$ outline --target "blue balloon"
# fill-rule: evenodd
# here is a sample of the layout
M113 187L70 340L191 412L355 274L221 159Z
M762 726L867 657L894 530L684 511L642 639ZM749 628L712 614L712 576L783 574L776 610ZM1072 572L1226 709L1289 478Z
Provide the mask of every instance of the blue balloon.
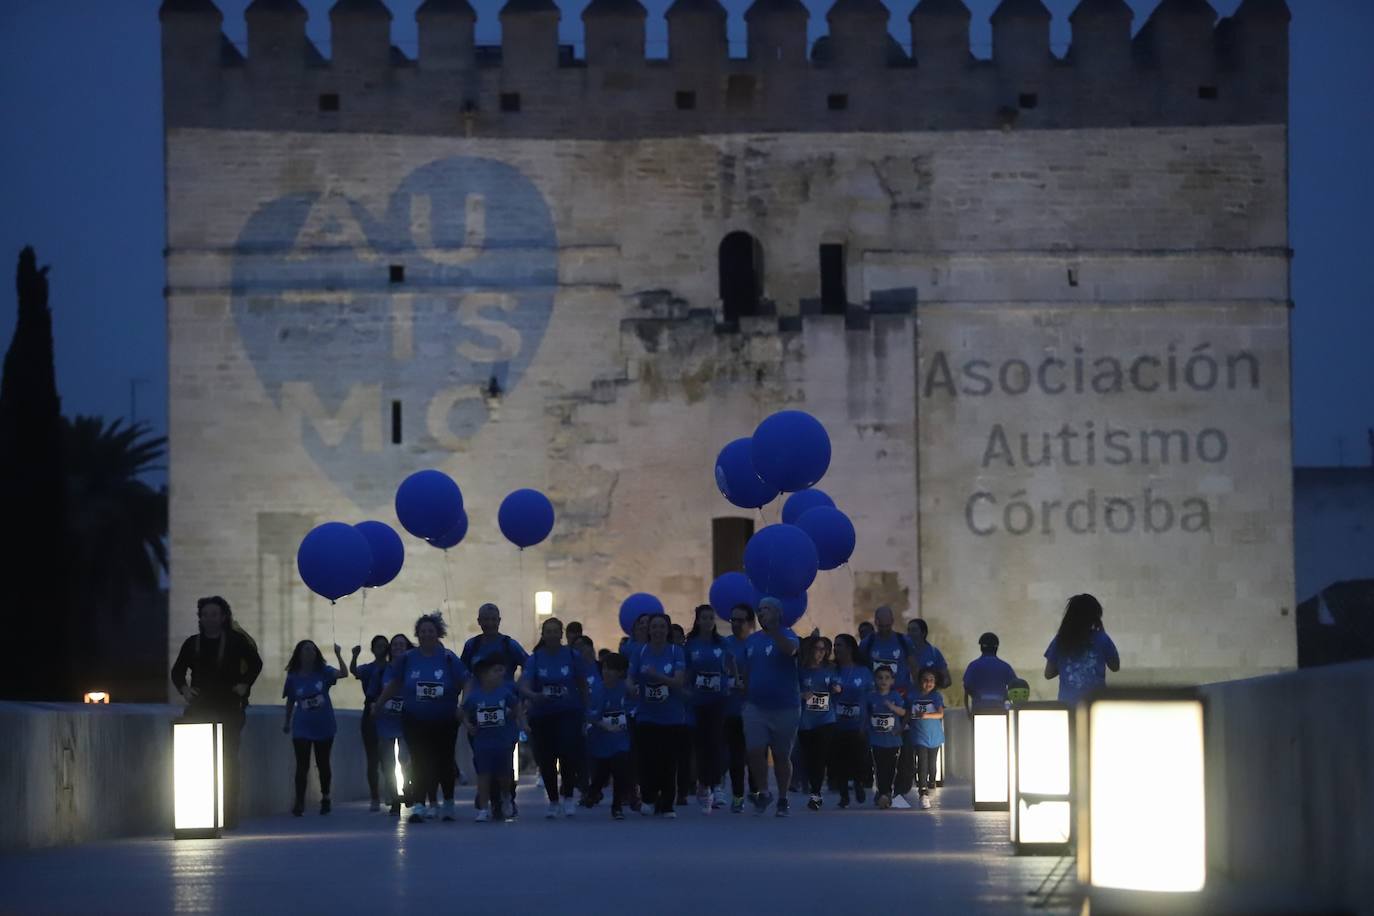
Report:
M831 444L824 426L811 415L801 411L788 410L775 413L758 425L751 440L751 462L760 478L781 492L795 492L814 486L824 475L831 460Z
M750 581L762 594L783 597L795 597L806 591L815 579L818 568L818 558L815 544L803 529L782 523L766 527L755 533L746 544L744 560L746 573Z
M832 570L847 562L855 549L856 533L853 524L843 512L832 506L819 506L805 512L795 524L811 537L817 549L819 569Z
M312 591L333 602L362 588L369 577L372 564L372 557L367 538L351 525L338 522L330 522L318 526L307 534L300 544L297 557L298 571L303 581Z
M739 605L745 605L756 609L760 595L743 572L727 572L716 579L712 584L709 591L709 602L719 617L728 622L733 608Z
M435 547L446 550L459 544L464 538L468 530L468 518L465 511L460 511L459 521L451 530L441 537L431 539L430 544Z
M457 484L447 475L440 471L431 469L416 472L405 479L398 488L395 499L396 514L402 526L411 534L425 540L442 537L456 525L463 508L462 494Z
M656 596L646 593L634 593L626 598L620 606L619 619L623 631L627 636L632 634L633 624L639 617L645 614L655 614L664 612L664 607L661 602Z
M805 613L808 606L808 595L804 592L800 595L786 598L777 597L782 606L781 622L784 627L793 627Z
M554 507L547 497L539 491L531 489L520 489L509 494L502 502L498 512L498 524L503 535L514 544L522 549L536 545L543 541L552 530L555 519Z
M390 526L382 522L369 520L353 525L367 540L371 555L371 569L364 586L370 588L378 588L390 583L399 573L404 563L404 546L401 538Z
M798 524L798 520L810 509L822 506L835 507L833 499L822 490L810 488L792 493L783 504L782 515L782 521L786 524Z
M734 505L741 508L756 509L772 501L778 494L778 490L761 479L755 470L750 456L752 447L750 438L741 438L733 441L725 446L718 455L715 470L716 483L723 496Z

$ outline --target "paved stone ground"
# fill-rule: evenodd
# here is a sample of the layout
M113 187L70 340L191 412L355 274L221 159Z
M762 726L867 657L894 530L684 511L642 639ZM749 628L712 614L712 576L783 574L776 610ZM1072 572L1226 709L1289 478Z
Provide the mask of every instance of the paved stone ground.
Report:
M1035 909L1028 894L1054 864L1052 859L1013 856L1005 839L1005 814L971 811L967 786L942 789L932 811L837 810L831 796L823 812L809 812L795 794L791 819L720 812L705 817L692 805L673 822L635 816L613 823L605 805L567 821L546 822L538 790L521 787L521 819L513 824L474 825L470 803L460 809L460 822L410 825L348 803L329 816L255 818L221 841L124 840L0 857L0 913L61 913L388 914L507 913L519 910L550 916L615 913L621 906L658 915L677 913L976 914L1069 913L1070 900L1059 896L1048 909Z

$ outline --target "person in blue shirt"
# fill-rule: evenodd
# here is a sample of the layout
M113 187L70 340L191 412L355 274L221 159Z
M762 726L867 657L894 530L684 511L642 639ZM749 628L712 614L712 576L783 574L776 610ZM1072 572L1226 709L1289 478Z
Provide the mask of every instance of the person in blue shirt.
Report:
M907 699L894 690L895 677L891 669L881 666L874 673L874 691L865 699L865 709L867 733L876 773L875 794L875 805L882 810L892 807L892 797L897 761L903 742L904 726L908 713Z
M746 697L742 715L750 768L760 789L754 800L755 813L762 816L774 799L767 790L767 759L771 750L778 793L776 816L783 817L791 815L787 794L791 777L791 754L800 719L800 692L798 674L799 641L794 633L782 624L782 605L776 598L766 597L760 601L757 616L760 629L746 640L745 657Z
M726 745L732 794L730 813L739 814L744 810L746 795L746 775L748 796L751 800L759 790L753 774L747 767L747 754L742 715L745 695L745 651L747 638L754 632L756 617L752 606L742 604L731 608L729 619L732 633L723 640L726 651L726 699L723 710L723 732Z
M986 632L979 637L980 657L969 663L964 672L962 682L965 695L965 707L969 713L981 709L1002 710L1006 708L1008 685L1018 677L1013 668L997 656L1001 642L995 633Z
M920 795L920 807L927 810L931 807L930 793L935 789L936 766L937 758L944 741L943 723L944 713L944 699L937 689L939 674L934 668L925 668L918 675L919 688L909 695L910 722L907 741L914 747L916 756L916 782Z
M698 799L703 814L709 814L716 805L716 796L721 780L721 766L723 759L724 717L728 685L726 668L729 656L725 641L717 632L715 610L708 604L696 607L693 628L687 636L685 647L691 705L694 718L692 725L692 743L699 786Z
M587 718L589 726L588 745L593 762L592 776L581 804L589 808L599 803L607 783L612 782L611 817L616 820L624 820L623 810L632 800L630 756L629 711L631 699L625 680L629 662L621 653L609 653L602 662L601 679L588 707Z
M685 714L683 738L678 747L677 780L677 791L676 806L681 807L687 805L689 796L694 793L694 759L692 735L696 722L696 709L688 700L690 696L690 681L684 689L684 710ZM670 622L670 635L669 640L672 644L685 650L687 635L682 625Z
M872 765L864 717L866 698L874 689L872 673L858 658L858 643L851 634L837 635L834 641L835 677L840 689L832 699L835 715L835 724L831 740L831 754L828 768L831 782L837 787L840 794L839 807L848 809L850 802L850 787L852 783L857 801L861 804L866 800L865 787L872 781Z
M468 678L468 671L457 655L441 644L448 630L440 612L420 616L413 629L419 646L391 662L392 677L373 706L383 706L395 696L403 698L402 728L412 756L415 796L420 802L413 806L409 821L415 823L432 820L438 812L423 803L431 796L437 801L440 790L444 799L442 820L455 821L453 798L457 772L456 745L459 723L459 697Z
M320 815L330 814L332 773L330 757L333 742L337 732L337 724L329 692L345 669L339 645L333 646L339 668L328 666L315 643L310 640L302 640L295 647L286 668L287 674L282 695L286 699L283 732L291 734L295 755L295 802L291 812L296 816L303 816L306 787L312 749L314 753L321 794Z
M529 702L530 735L536 760L548 799L547 818L570 817L575 814L574 794L581 780L584 711L587 706L587 674L582 657L576 650L563 644L563 624L558 618L550 617L541 625L541 638L531 655L520 684L520 692ZM560 808L560 776L562 804Z
M1075 703L1084 696L1106 685L1106 670L1120 671L1120 658L1116 647L1103 628L1103 610L1099 600L1089 594L1080 594L1069 598L1058 632L1045 651L1046 664L1045 675L1047 679L1059 678L1058 700L1064 703Z
M947 663L942 653L927 641L929 629L925 620L918 618L908 620L906 637L908 648L907 660L908 678L906 686L899 688L903 693L910 693L915 685L918 672L928 667L936 672L938 689L948 687L951 682ZM894 787L893 808L909 809L916 800L912 794L916 772L915 747L909 741L904 744L899 756L897 773Z
M885 668L894 675L894 689L903 692L910 682L910 661L912 654L912 647L908 637L894 629L894 612L889 606L879 606L874 613L875 631L860 642L860 652L870 663L872 672L876 675L878 670Z
M685 693L686 677L686 656L683 648L670 642L671 624L666 614L657 613L650 616L648 624L648 642L630 662L629 677L639 698L637 718L637 733L640 755L639 777L641 785L642 813L649 814L648 806L652 805L654 814L670 818L676 817L677 773L683 743L687 741Z
M463 711L473 742L474 767L478 777L476 822L503 821L501 799L513 795L511 761L520 731L525 727L523 706L517 693L506 681L503 657L490 655L478 661L475 673L478 683L476 687L468 690L463 703Z
M800 652L801 664L799 679L802 706L798 735L809 792L807 807L814 811L820 810L823 804L822 788L824 784L836 720L835 700L843 688L830 661L830 642L823 636L813 635L802 641Z
M361 651L361 646L353 646L348 670L362 685L364 700L361 722L361 734L366 760L365 766L371 801L369 810L374 812L380 810L380 793L381 771L385 768L380 758L377 730L370 708L382 689L382 676L389 661L389 642L384 635L378 634L371 639L370 646L373 661L359 665L357 661Z
M383 776L388 792L390 816L399 816L402 804L411 790L411 760L408 746L403 739L402 723L403 701L399 695L391 698L385 704L377 705L375 698L371 706L371 713L375 722ZM415 647L405 634L395 634L389 644L388 658L399 658ZM380 690L385 690L392 677L392 668L389 664L380 669Z
M528 653L515 639L500 632L501 618L499 607L492 603L484 603L478 608L477 619L480 633L468 639L461 650L460 658L469 670L475 670L477 663L485 658L496 657L503 663L507 685L514 687L518 676L528 661Z
M640 759L637 720L640 699L632 688L631 692L630 721L631 755L630 760L634 800L631 808L638 812L641 808L639 769ZM632 669L639 653L648 641L648 624L650 615L646 613L638 616L632 624L630 634L622 643L621 649Z

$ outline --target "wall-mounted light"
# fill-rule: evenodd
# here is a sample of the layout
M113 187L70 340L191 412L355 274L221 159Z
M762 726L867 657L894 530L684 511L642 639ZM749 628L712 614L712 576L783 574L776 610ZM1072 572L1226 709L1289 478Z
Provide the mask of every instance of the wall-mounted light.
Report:
M534 603L536 618L550 617L553 613L553 601L554 597L552 591L537 591L534 596Z
M1008 810L1009 783L1008 770L1008 713L1004 710L975 710L973 714L973 810Z
M175 722L173 726L174 838L218 838L223 824L223 723Z
M1094 695L1079 708L1078 764L1080 772L1079 846L1078 857L1080 880L1085 887L1137 891L1182 893L1202 891L1206 883L1205 748L1205 705L1199 694L1189 689L1112 689Z
M1032 702L1013 707L1008 714L1008 783L1010 838L1018 854L1065 854L1073 842L1073 758L1071 709L1065 704Z
M88 704L110 704L110 696L108 692L102 691L91 691L83 694L83 703Z

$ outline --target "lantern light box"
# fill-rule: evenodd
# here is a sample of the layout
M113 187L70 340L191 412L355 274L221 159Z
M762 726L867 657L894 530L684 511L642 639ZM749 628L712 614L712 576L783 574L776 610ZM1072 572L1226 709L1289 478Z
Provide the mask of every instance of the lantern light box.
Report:
M1009 793L1008 758L1008 714L1004 709L980 710L975 708L973 712L973 810L1007 810Z
M1073 757L1070 707L1060 703L1036 702L1013 707L1008 716L1008 770L1010 821L1010 838L1018 854L1064 854L1070 849L1073 839Z
M223 724L204 722L174 722L173 726L174 838L218 838L224 822L223 813Z

